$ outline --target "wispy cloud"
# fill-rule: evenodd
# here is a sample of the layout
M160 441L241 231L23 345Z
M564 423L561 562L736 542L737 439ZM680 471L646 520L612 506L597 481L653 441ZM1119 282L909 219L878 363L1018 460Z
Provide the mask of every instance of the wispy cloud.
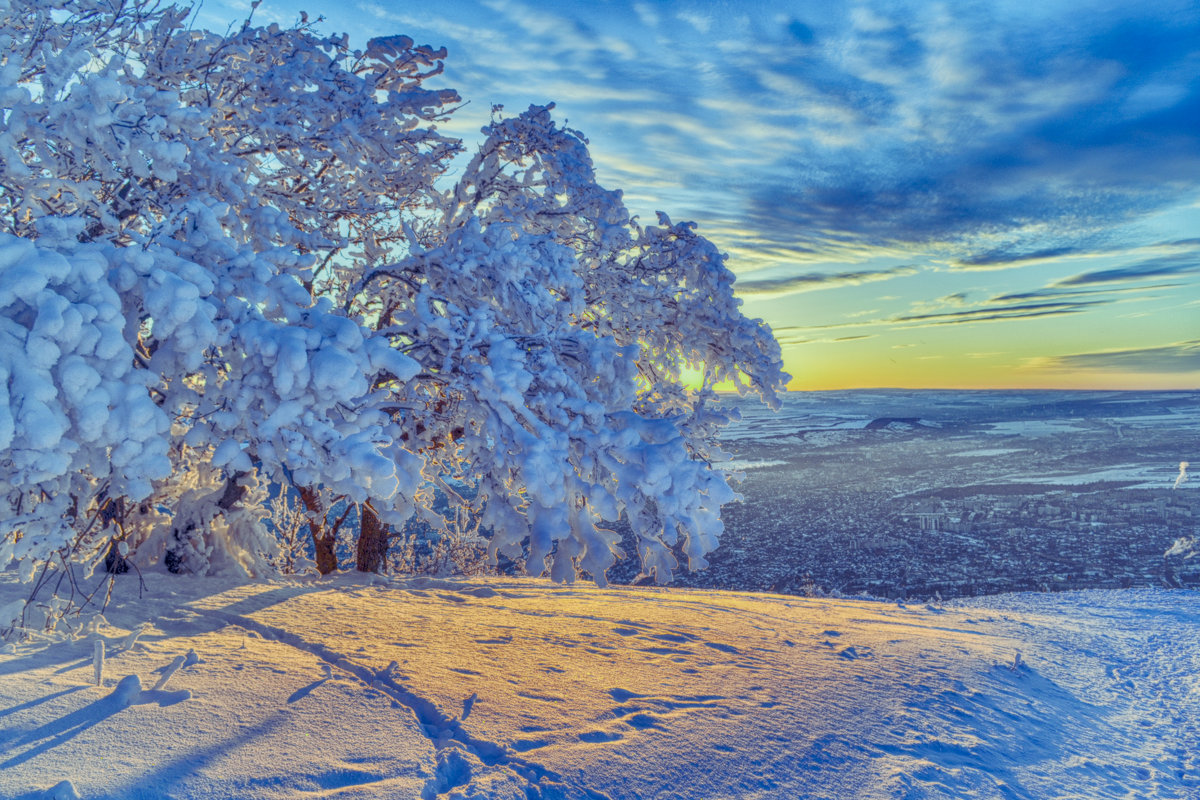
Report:
M878 316L868 319L848 319L844 321L805 326L793 326L781 329L795 335L805 332L852 328L856 329L886 327L900 329L1002 322L1017 322L1031 319L1072 315L1121 302L1117 297L1101 297L1086 300L1069 297L1032 302L1014 303L1005 295L970 306L956 294L934 301L919 301L912 304L912 312Z
M814 331L827 331L843 329L854 329L891 328L895 330L985 323L1014 322L1039 318L1064 316L1082 313L1094 308L1108 305L1116 301L1108 298L1097 300L1030 303L1015 305L985 303L975 308L956 311L924 312L886 315L870 319L852 320L811 325L775 328L776 335L794 338L804 336L811 337ZM896 344L893 348L911 347L913 344ZM855 337L836 337L840 340L848 340ZM927 304L917 303L916 307L921 308Z
M544 6L535 7L513 0L484 0L482 4L501 14L526 36L539 46L551 48L551 52L560 56L566 55L575 58L588 55L598 55L614 57L623 60L634 60L637 56L637 50L624 37L604 34L577 18L558 13Z
M937 325L1003 321L1080 313L1091 307L1106 304L1104 300L1090 301L1050 302L1003 306L988 306L971 310L894 316L888 321L899 324L914 324Z
M949 308L961 308L968 305L968 294L965 292L956 292L927 301L918 301L912 305L912 311L919 313L930 313Z
M1039 300L1058 300L1100 295L1107 296L1142 293L1153 291L1174 289L1185 285L1180 283L1160 283L1151 285L1114 287L1108 286L1101 288L1075 290L1055 287L1050 287L1032 291L999 295L989 299L990 303L998 304L1021 303Z
M877 334L872 333L843 336L813 336L809 331L812 329L797 327L786 327L775 329L773 333L781 346L794 346L804 344L839 344L876 338Z
M709 34L713 24L713 19L710 15L688 10L678 12L677 17L682 21L692 26L698 32L702 34Z
M785 268L754 273L739 279L734 286L740 295L778 295L861 284L917 274L921 270L909 265L902 265L883 269L847 271L834 273L818 272L797 272Z
M1123 373L1186 373L1195 372L1200 380L1200 340L1193 340L1157 347L1111 350L1035 358L1029 366L1048 371L1101 371Z
M1064 287L1132 282L1165 277L1200 273L1200 249L1196 252L1158 257L1115 268L1086 272L1057 281L1057 286Z
M984 269L1005 268L1016 265L1021 265L1033 262L1050 260L1080 253L1084 249L1077 246L1059 246L1030 251L1016 251L1006 248L999 248L953 260L953 266L970 269Z

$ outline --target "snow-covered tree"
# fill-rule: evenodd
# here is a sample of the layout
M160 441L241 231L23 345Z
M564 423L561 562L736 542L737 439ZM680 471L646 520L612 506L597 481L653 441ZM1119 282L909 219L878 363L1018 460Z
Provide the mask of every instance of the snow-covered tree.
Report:
M364 282L383 326L397 346L422 364L425 378L399 388L396 401L419 426L404 431L442 475L453 475L472 485L472 502L491 537L491 556L523 557L536 574L553 549L551 576L569 581L578 566L600 581L618 553L616 535L598 525L626 516L638 540L643 569L665 583L676 567L676 550L698 569L721 533L720 506L734 498L723 472L712 468L714 433L729 420L713 389L721 381L743 382L771 402L782 380L778 348L764 324L742 317L723 256L688 223L674 224L662 214L656 227L642 227L621 204L620 194L598 186L582 134L554 125L548 107L533 107L517 117L496 120L438 214L416 232L407 259L367 272ZM688 388L688 371L701 374L701 386ZM443 484L443 490L461 500L462 494Z
M263 522L267 483L285 486L302 500L322 573L336 568L336 525L325 518L337 502L359 505L365 533L377 539L416 511L439 528L449 524L431 498L450 498L451 518L483 526L492 549L566 581L582 569L600 582L617 551L615 537L600 526L626 516L636 534L643 568L665 582L682 554L695 569L720 535L719 507L733 498L712 441L729 417L714 389L727 381L772 403L785 378L769 328L741 316L723 256L688 223L642 226L595 178L583 135L554 124L548 106L491 122L474 157L449 174L463 145L436 128L460 101L455 91L427 87L447 54L396 35L353 50L344 36L320 36L304 17L294 28L244 26L228 35L192 30L185 10L132 0L6 0L0 10L0 568L15 561L29 578L40 567L99 563L116 546L136 562L198 572L231 567L252 575L271 568L274 543ZM359 549L361 563L378 563L377 540Z
M401 38L377 40L364 52L350 51L343 37L317 37L310 28L244 27L229 37L187 30L184 9L85 1L68 3L14 2L0 17L4 121L1 134L0 218L4 227L2 316L8 337L0 365L6 393L0 416L4 534L0 561L36 562L65 551L85 560L106 545L115 523L148 522L141 530L118 530L137 544L168 528L165 562L194 571L211 567L198 554L210 549L216 517L229 517L244 493L247 474L407 510L420 470L419 458L404 454L384 430L394 423L378 407L377 381L412 378L418 366L344 313L328 295L313 299L314 282L337 283L328 263L351 244L394 239L401 210L418 213L459 144L438 134L431 123L457 95L421 89L421 81L440 69L440 54ZM208 484L174 490L172 484L196 481L185 459L200 456L217 468ZM153 512L131 520L124 510L146 502ZM238 560L261 570L260 553Z

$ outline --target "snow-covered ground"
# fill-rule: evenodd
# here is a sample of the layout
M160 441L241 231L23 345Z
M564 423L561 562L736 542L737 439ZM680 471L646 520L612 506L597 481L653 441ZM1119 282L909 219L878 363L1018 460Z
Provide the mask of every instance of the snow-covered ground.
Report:
M951 457L988 457L1000 455L1008 455L1018 453L1028 452L1027 448L981 448L964 451L947 453Z
M1034 437L1078 432L1087 423L1083 421L1056 419L1045 419L1043 420L1023 420L988 423L984 431L989 434L1011 436L1029 436Z
M1150 465L1136 464L1125 464L1108 468L1079 472L1019 472L996 477L994 483L1035 483L1043 485L1079 486L1101 482L1135 482L1124 488L1139 489L1157 489L1170 488L1179 475L1178 468L1171 465L1155 464ZM1200 489L1200 483L1189 480L1180 483L1178 488L1184 490Z
M123 576L105 619L71 640L25 642L0 653L0 797L165 798L788 798L1200 798L1200 594L1149 590L996 596L937 606L645 588L560 587L534 580L335 579L238 585L151 575L140 600L136 577ZM108 650L102 686L93 685L93 652L97 640ZM181 659L183 665L156 689L166 667ZM16 591L3 584L0 605Z
M736 459L725 462L720 465L723 469L734 471L745 471L755 469L760 469L778 466L786 465L790 462L779 460L752 460Z

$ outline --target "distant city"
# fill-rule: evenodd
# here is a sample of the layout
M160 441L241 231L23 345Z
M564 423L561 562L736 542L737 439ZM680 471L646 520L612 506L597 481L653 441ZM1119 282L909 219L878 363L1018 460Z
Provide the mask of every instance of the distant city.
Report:
M1200 534L1200 475L1179 483L1181 461L1200 462L1200 392L965 392L897 390L798 393L787 396L778 416L746 403L743 421L729 430L725 446L746 477L740 488L746 502L725 507L726 532L706 571L679 574L672 585L813 595L838 594L921 600L1027 590L1044 591L1141 586L1200 587L1200 560L1163 555L1179 537ZM614 581L637 580L637 559L626 559L609 572Z

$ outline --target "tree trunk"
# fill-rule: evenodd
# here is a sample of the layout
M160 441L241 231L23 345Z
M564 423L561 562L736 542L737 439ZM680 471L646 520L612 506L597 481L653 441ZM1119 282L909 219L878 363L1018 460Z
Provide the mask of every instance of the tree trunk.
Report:
M378 572L384 567L388 542L387 529L372 508L364 502L360 507L360 532L357 545L357 553L356 570L363 572Z
M243 499L247 493L247 487L239 483L246 474L246 471L236 471L229 475L220 500L218 502L218 507L227 512L229 511Z
M336 541L336 529L328 531L326 511L319 492L309 487L297 487L303 504L306 510L314 547L316 566L322 576L337 570Z

